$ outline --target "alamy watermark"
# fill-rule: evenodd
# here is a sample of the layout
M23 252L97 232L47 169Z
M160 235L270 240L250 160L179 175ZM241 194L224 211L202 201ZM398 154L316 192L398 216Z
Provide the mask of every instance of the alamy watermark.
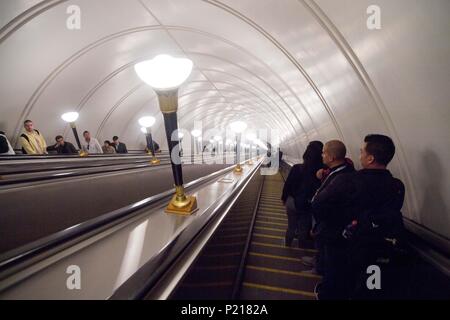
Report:
M66 270L66 274L69 274L69 276L66 280L66 286L68 290L81 290L81 269L79 266L75 265L69 265Z

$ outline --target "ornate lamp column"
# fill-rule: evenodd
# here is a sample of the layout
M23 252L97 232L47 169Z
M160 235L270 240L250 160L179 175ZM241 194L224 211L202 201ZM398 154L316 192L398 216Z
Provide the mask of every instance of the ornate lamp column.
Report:
M197 208L197 202L195 196L187 196L184 191L182 170L181 159L179 159L179 137L173 137L173 133L178 129L177 119L178 99L178 88L189 76L192 70L193 64L189 59L180 58L176 58L166 55L158 55L154 59L141 62L135 65L135 70L140 79L142 80L154 89L157 95L161 112L163 113L166 136L170 154L173 174L175 185L175 194L166 209L167 213L192 214Z
M253 144L256 139L256 135L254 133L249 133L247 136L248 141L249 139L249 156L248 165L253 165L252 156L252 150Z
M151 130L151 127L155 124L156 120L154 117L148 116L147 116L140 118L138 121L142 128L142 132L146 135L147 146L149 149L151 153L152 157L151 163L152 165L156 165L160 164L160 160L156 158L155 153L154 147Z
M199 140L201 137L202 133L203 132L197 129L195 129L191 131L191 134L193 138L192 140L191 147L194 150L191 150L192 158L192 163L194 163L194 155L198 155L199 151Z
M242 121L236 121L230 124L230 126L233 132L235 132L236 136L236 162L237 164L234 170L235 173L238 174L242 173L242 168L240 164L241 140L241 136L247 127L246 123Z
M79 116L79 113L75 112L69 112L64 114L60 117L66 122L69 123L72 129L77 145L79 149L79 156L81 157L85 157L89 154L87 152L82 150L81 144L79 138L76 127L76 123L75 123Z

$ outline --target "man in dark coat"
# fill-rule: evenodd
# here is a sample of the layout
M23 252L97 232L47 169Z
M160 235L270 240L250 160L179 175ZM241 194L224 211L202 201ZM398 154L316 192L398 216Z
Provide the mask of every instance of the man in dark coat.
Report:
M383 241L382 248L387 248L388 238L379 238L379 233L371 230L388 230L389 238L395 238L401 233L402 225L400 210L403 204L405 191L403 183L399 180L394 178L387 168L395 153L395 145L389 137L382 135L367 135L364 140L360 154L360 161L363 169L357 172L338 176L314 198L312 205L316 216L323 221L329 221L329 227L326 231L325 254L325 273L324 280L318 290L318 299L332 299L357 298L366 283L362 284L358 276L372 263L376 263L376 257L384 252L379 252L380 245ZM346 236L349 226L360 232L353 238Z
M77 154L78 152L72 143L64 141L64 138L60 135L59 135L55 137L56 143L56 144L47 148L47 151L55 150L59 154Z
M312 212L316 223L314 230L317 252L316 256L315 271L324 275L322 285L328 289L329 279L334 283L334 273L346 268L343 258L346 253L346 244L343 238L341 241L340 233L346 225L347 220L346 215L346 207L338 205L328 201L322 201L323 194L328 194L329 186L342 174L354 172L354 166L346 161L346 147L340 140L330 140L324 146L322 156L323 162L329 169L329 174L322 183L312 200ZM333 288L329 291L341 291Z
M116 151L116 153L123 154L129 153L128 152L126 145L124 143L120 142L118 136L114 136L113 139L113 143L111 144L114 148Z

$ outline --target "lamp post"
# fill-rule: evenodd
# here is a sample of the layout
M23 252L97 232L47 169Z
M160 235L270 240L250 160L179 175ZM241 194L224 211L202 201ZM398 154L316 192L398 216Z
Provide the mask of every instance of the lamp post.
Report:
M151 165L156 165L160 164L160 160L156 158L155 153L154 147L151 130L151 127L155 124L156 120L154 117L148 116L144 116L139 119L138 122L141 127L141 131L146 134L147 147L150 151L152 156Z
M240 147L241 141L241 135L245 130L247 128L247 124L245 122L241 121L236 121L230 124L230 126L233 132L235 132L236 136L236 160L237 164L234 170L235 173L238 174L242 173L242 168L240 164L240 151L241 145Z
M253 165L252 156L252 151L253 143L256 139L256 135L253 133L248 133L246 137L249 141L249 156L248 165Z
M198 139L198 150L201 154L201 159L203 164L203 149L202 136L199 136Z
M191 131L191 134L193 137L191 145L191 148L194 150L191 150L192 158L194 161L194 154L197 155L198 155L199 145L198 141L202 138L200 137L202 133L203 132L197 129L195 129Z
M187 196L184 191L182 169L181 161L174 161L172 150L179 151L179 137L174 141L172 137L173 132L178 130L177 118L178 100L178 88L189 76L192 70L193 64L189 59L180 58L176 58L166 55L158 55L154 59L141 62L135 65L135 70L140 79L153 88L157 95L161 112L163 113L166 136L168 144L175 185L175 194L166 209L167 213L192 214L197 208L197 202L195 196Z
M79 115L77 112L69 112L64 114L60 117L66 122L69 123L72 129L77 145L79 149L79 156L81 157L85 157L89 154L85 151L83 151L81 145L77 131L75 121L78 119Z

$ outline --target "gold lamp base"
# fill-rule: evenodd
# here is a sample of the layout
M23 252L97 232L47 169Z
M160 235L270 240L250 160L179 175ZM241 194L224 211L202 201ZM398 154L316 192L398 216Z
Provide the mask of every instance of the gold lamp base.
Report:
M87 157L88 156L88 152L84 151L85 150L80 150L79 152L79 156L82 157Z
M250 166L254 165L253 164L253 161L252 160L248 160L247 164Z
M155 157L149 162L153 165L159 165L160 164L160 160Z
M238 163L234 170L234 173L237 174L242 174L243 170L242 166L239 164Z
M189 215L193 213L198 210L196 198L195 196L186 196L184 190L184 186L176 186L176 193L173 197L168 205L165 210L166 213L171 213L185 215Z

